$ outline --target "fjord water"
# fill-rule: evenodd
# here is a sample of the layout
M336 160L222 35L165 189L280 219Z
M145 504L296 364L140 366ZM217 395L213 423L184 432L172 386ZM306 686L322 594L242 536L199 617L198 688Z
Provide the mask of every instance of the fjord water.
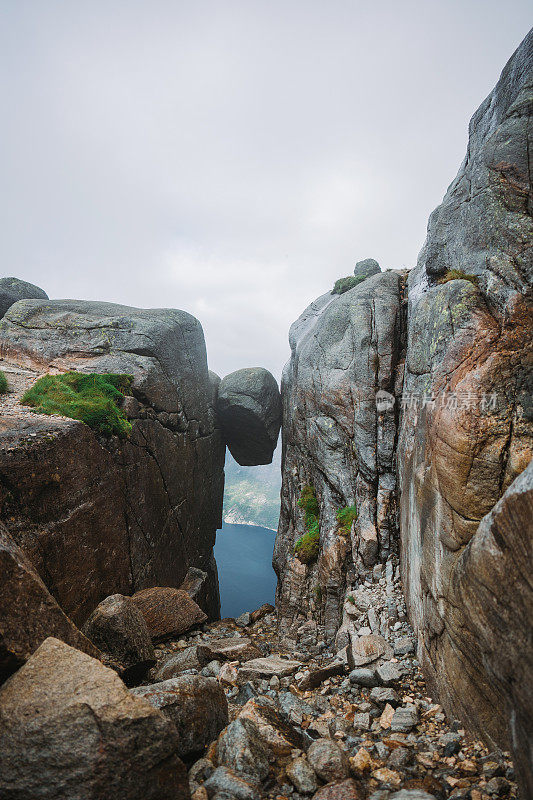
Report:
M273 604L276 584L276 577L271 564L275 535L273 531L259 526L223 523L222 528L217 533L214 551L218 570L221 601L221 617L236 617L246 611L251 611L268 602Z

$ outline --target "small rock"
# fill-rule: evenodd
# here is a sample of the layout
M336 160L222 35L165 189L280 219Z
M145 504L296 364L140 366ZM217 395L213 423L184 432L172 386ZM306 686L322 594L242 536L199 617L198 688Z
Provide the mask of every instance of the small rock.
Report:
M250 623L254 624L268 615L275 611L274 606L268 603L265 603L258 609L252 612L250 616Z
M357 785L353 779L349 779L339 782L330 783L324 786L314 794L312 800L362 800L363 795L358 790Z
M412 762L412 755L409 749L403 747L399 747L393 750L388 759L387 766L392 769L404 769Z
M381 657L390 657L392 654L392 649L385 639L379 635L372 634L351 639L351 645L348 649L348 661L350 668L360 667L375 661Z
M290 762L286 769L286 773L289 779L298 792L305 794L311 794L317 790L317 779L314 770L306 759L299 757Z
M354 713L353 728L356 730L361 730L366 731L370 729L371 721L370 714L366 712L360 713Z
M354 668L349 674L349 679L352 684L370 688L379 685L379 679L374 669L364 668Z
M354 774L366 773L372 768L372 759L368 751L363 747L361 747L354 756L349 759L351 769Z
M245 612L235 619L235 622L238 627L246 627L251 624L251 615L249 612Z
M451 757L455 755L460 751L462 743L462 737L456 733L450 732L442 735L439 739L439 743L443 748L443 753L444 757Z
M197 784L200 784L207 780L213 772L215 768L212 762L206 758L201 758L195 762L189 771L188 776L189 778L189 782L193 782Z
M416 709L413 707L406 707L404 708L398 708L394 713L391 723L391 731L396 732L408 732L418 724L418 715Z
M306 743L303 734L291 725L284 715L279 712L274 701L269 697L261 696L248 701L239 714L239 719L248 719L255 723L261 737L265 743L277 756L289 755L293 749L304 749Z
M377 674L380 682L385 686L391 686L401 680L401 673L397 664L389 661L381 665L377 669Z
M345 663L341 660L335 660L324 666L311 669L304 678L301 679L299 683L299 688L302 690L306 690L316 688L323 682L329 678L343 674L345 670Z
M239 681L244 682L250 680L261 678L269 679L274 675L281 677L292 674L304 665L300 662L281 658L275 655L266 657L253 659L244 663L239 670Z
M236 705L243 706L251 699L257 696L257 692L251 683L249 681L239 688L238 693L232 698L231 702Z
M341 780L349 775L350 765L347 757L345 753L339 746L329 739L320 739L312 743L308 750L307 755L308 760L311 765L320 778L326 782L337 781Z
M400 702L400 698L398 694L394 689L387 687L374 687L370 694L370 700L380 707L384 707L387 703L395 708Z
M225 796L237 800L258 800L260 794L257 783L249 779L245 776L236 774L233 770L225 766L219 766L205 782L204 787L207 791L209 797L214 798L220 795L221 798Z
M257 725L248 718L237 718L221 733L216 744L216 757L218 763L246 776L258 783L269 774L269 752L264 742Z
M225 661L246 661L261 657L262 653L252 642L249 638L237 636L203 641L197 645L199 659L205 664L214 659Z
M394 645L394 655L397 656L406 655L414 652L414 644L413 640L409 637L402 637L395 640Z
M385 767L376 770L372 773L372 777L380 783L395 788L401 786L402 779L399 773Z
M395 711L391 704L387 703L384 708L379 721L381 728L386 729L390 728L394 717Z
M162 681L179 676L186 670L192 669L199 670L206 664L205 660L198 658L198 646L192 646L171 655L167 657L155 672L154 678L158 681Z
M436 800L435 796L426 792L422 790L416 789L401 789L400 791L396 792L390 796L390 800Z

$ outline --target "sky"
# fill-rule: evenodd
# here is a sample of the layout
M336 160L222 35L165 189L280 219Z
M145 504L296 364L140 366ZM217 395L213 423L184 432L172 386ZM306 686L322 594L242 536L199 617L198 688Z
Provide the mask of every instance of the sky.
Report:
M372 256L385 268L412 268L423 243L428 217L454 177L465 154L468 121L531 26L531 0L381 0L188 0L0 0L0 265L0 273L37 283L53 298L99 299L141 307L176 307L190 312L203 323L210 368L222 375L245 366L265 366L278 377L289 355L288 328L311 301L331 288L336 278L351 274L356 261Z

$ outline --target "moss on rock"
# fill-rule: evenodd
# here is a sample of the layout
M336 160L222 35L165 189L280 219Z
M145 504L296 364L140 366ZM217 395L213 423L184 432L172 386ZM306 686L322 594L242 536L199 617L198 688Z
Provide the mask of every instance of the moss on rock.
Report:
M133 381L133 375L67 372L59 375L46 375L39 379L22 397L21 404L29 406L37 413L65 416L82 421L95 430L107 436L114 435L126 437L132 429L124 413L119 407L125 394L128 393Z

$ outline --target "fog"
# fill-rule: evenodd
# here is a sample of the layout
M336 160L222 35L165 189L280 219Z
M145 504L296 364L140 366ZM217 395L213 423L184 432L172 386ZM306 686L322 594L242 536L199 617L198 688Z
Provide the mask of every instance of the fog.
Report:
M196 2L4 0L0 4L0 89L2 97L0 226L1 273L38 283L53 297L101 299L144 307L177 306L199 317L205 331L210 367L221 375L243 366L263 365L278 375L288 355L287 329L309 302L332 286L335 279L350 273L356 260L374 256L384 268L412 267L422 244L429 212L438 204L464 157L468 120L495 83L505 63L528 30L532 10L529 1L391 2L257 0Z

